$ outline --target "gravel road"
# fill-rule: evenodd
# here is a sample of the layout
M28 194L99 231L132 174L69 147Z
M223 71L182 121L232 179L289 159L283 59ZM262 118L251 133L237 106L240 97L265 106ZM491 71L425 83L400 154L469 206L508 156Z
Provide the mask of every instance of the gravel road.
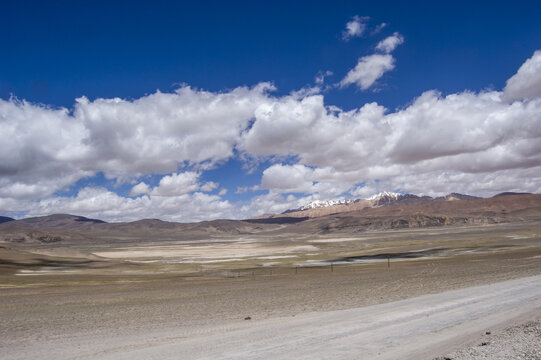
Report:
M467 288L377 305L336 311L306 313L295 316L258 320L257 314L245 314L252 319L225 324L196 327L185 327L165 328L154 332L135 335L123 335L120 328L118 336L112 337L95 336L82 339L61 338L29 344L21 344L16 348L6 349L7 359L40 358L44 354L59 359L226 359L431 359L465 345L473 345L486 330L511 325L541 312L541 275Z

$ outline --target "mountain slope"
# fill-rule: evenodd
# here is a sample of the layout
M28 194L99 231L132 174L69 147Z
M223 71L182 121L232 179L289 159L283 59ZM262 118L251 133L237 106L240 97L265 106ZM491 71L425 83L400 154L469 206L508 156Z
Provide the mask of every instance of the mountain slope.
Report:
M237 220L217 220L194 223L179 223L150 219L126 223L108 223L98 220L70 215L57 215L9 221L0 225L0 242L17 243L49 243L76 244L90 241L96 244L118 243L152 239L170 241L187 240L191 241L232 236L269 236L295 234L309 235L333 232L352 234L369 230L379 230L489 224L534 221L541 221L541 195L520 194L485 198L466 198L461 201L457 195L450 199L428 199L414 195L394 196L394 202L384 201L384 205L374 206L371 200L363 200L294 212L261 219ZM378 198L376 204L381 204L383 196Z
M15 219L9 217L1 216L0 217L0 224L3 223L11 221L14 221Z
M433 198L429 196L419 196L411 194L405 194L389 192L383 192L366 199L345 200L323 201L315 201L296 209L288 210L280 214L266 214L255 218L276 218L285 216L290 217L307 217L311 218L346 212L361 210L367 208L372 208L384 206L391 206L401 204L417 204L429 202L440 201L472 200L481 198L473 196L456 193L452 193L443 197L439 197Z
M508 196L484 199L476 199L456 201L433 201L410 204L397 204L390 206L367 208L357 211L344 212L321 217L315 217L298 225L307 233L336 232L356 232L370 230L379 230L432 227L437 226L475 225L532 221L541 221L541 195L510 195Z

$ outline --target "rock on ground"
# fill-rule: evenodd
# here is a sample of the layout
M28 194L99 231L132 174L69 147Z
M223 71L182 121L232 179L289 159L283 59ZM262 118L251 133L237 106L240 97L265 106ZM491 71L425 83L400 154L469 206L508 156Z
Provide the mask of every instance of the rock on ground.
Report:
M435 360L480 360L484 359L497 360L522 359L523 360L541 360L541 319L537 319L520 325L508 328L498 334L490 333L484 334L482 338L477 345L468 348L462 349L441 357L436 358Z

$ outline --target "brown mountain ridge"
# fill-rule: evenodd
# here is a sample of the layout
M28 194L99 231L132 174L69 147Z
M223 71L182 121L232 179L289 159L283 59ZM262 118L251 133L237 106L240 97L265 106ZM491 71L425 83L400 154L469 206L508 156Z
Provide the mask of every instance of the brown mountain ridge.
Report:
M179 223L150 219L121 223L107 223L103 221L74 215L60 214L9 221L0 224L0 242L17 243L78 243L91 240L99 243L131 241L135 239L145 239L152 238L164 240L199 240L214 237L237 235L266 236L285 234L295 234L356 233L365 231L450 226L458 226L537 221L541 220L541 194L501 194L491 198L481 198L450 196L443 198L427 199L426 197L408 198L404 201L397 201L377 206L370 206L360 201L354 202L349 205L335 205L331 207L292 212L245 220L217 220L192 223Z

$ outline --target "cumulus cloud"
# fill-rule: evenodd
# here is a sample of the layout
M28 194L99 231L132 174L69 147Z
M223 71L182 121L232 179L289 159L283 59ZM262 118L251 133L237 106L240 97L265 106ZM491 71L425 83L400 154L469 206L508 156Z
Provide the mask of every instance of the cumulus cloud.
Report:
M1 190L21 199L48 196L82 178L103 172L107 178L128 178L146 174L169 174L186 164L207 168L220 161L230 158L243 130L249 123L257 106L272 100L267 93L274 88L268 83L261 83L251 88L239 87L229 91L213 93L184 86L173 93L156 93L133 100L113 99L98 99L91 101L84 97L77 100L73 111L63 108L55 109L39 104L33 104L13 98L0 101L0 156L3 160L0 165Z
M366 90L374 85L377 80L382 77L385 73L394 69L395 67L395 59L391 54L396 48L396 47L404 42L404 37L396 31L394 34L380 41L376 46L377 51L384 54L373 54L359 58L356 66L348 72L346 76L342 79L338 85L343 88L353 84L357 85L362 90Z
M381 41L377 44L376 49L387 54L388 54L395 50L396 47L404 42L404 37L396 31L393 35L388 37Z
M284 193L310 193L314 184L313 181L313 170L303 165L299 164L290 166L286 166L279 164L275 164L266 169L263 173L261 184L261 188L279 190Z
M141 182L134 186L133 186L129 194L129 196L137 196L143 194L147 194L150 192L150 188L149 185L144 182Z
M315 199L331 199L347 191L351 188L351 182L345 181L340 181L340 177L336 177L328 173L329 169L315 169L299 164L290 165L278 164L274 164L265 170L262 177L261 186L262 189L270 189L284 193L301 193L310 195Z
M373 161L368 157L381 142L378 136L385 132L382 128L387 126L382 120L386 108L374 103L369 103L358 109L346 112L333 108L326 108L323 95L315 95L299 99L290 96L283 98L272 104L260 107L255 115L255 121L252 127L243 135L239 148L250 154L268 156L297 156L302 163L320 167L332 166L338 169L346 171L359 168L359 159L368 162Z
M369 17L362 17L355 15L352 20L346 23L346 28L342 34L342 39L347 41L354 37L358 37L362 36L366 29L366 23L369 19Z
M312 196L298 197L292 194L284 195L279 192L274 191L270 191L266 194L260 195L253 197L249 203L242 206L240 210L244 214L262 215L266 213L275 214L281 213L287 210L298 208L312 201Z
M205 183L200 186L200 190L204 192L210 192L218 188L220 184L212 181L210 181ZM224 190L223 188L222 190ZM221 194L221 191L220 192Z
M516 74L507 80L503 93L503 99L506 101L511 101L525 99L539 98L541 95L541 51L539 50L534 52L533 56L526 61L519 69Z
M200 185L198 181L201 174L194 172L185 172L183 173L176 173L171 175L165 176L161 179L158 186L152 189L151 195L162 196L176 196L185 194L193 192L200 189Z
M131 221L146 218L157 218L169 221L189 222L220 218L239 218L240 213L237 208L227 201L222 200L219 196L206 194L199 192L174 196L142 196L135 198L126 198L102 187L87 187L80 190L76 196L70 197L61 197L55 196L42 199L31 204L20 202L17 206L22 209L29 210L26 216L40 216L55 213L68 213L115 222L120 221Z
M392 55L386 54L384 55L378 54L365 56L359 59L357 65L352 70L351 69L340 83L340 87L345 87L355 83L361 90L365 90L369 88L380 78L387 72L394 69L395 65L395 60Z
M329 199L349 194L353 196L369 196L374 191L395 190L431 195L456 191L485 196L504 191L541 191L541 97L536 88L540 72L538 50L509 80L503 91L462 92L443 96L439 91L426 91L404 108L392 112L377 103L368 103L348 111L326 104L324 96L312 91L300 91L276 98L268 93L273 87L266 83L215 93L184 87L172 93L157 93L130 101L118 99L79 100L72 111L12 99L0 101L0 213L26 212L28 216L64 212L116 221L150 217L179 221L190 221L217 218L242 218L265 212L280 212L316 199ZM227 192L218 183L201 180L206 169L232 157L236 152L238 160L248 162L262 160L270 162L263 171L260 184L254 187L239 186L237 193L250 190L258 193L249 201L238 204L221 199ZM362 59L343 81L344 85L352 83L367 88L395 65L391 54L376 54ZM102 171L109 178L127 177L134 185L127 198L102 187L85 187L72 197L55 195L57 191ZM159 183L153 188L144 181L148 174L161 176ZM392 47L382 45L381 52Z
M135 174L152 173L167 173L176 170L179 163L201 164L206 162L213 163L230 157L241 130L246 127L257 107L268 100L267 91L274 89L269 83L262 83L252 88L240 87L227 92L215 93L195 89L185 86L172 93L156 93L131 101L119 99L99 99L91 101L85 98L78 99L74 112L75 121L82 124L87 132L84 142L92 151L85 154L82 165L92 170L115 173L122 172Z
M256 115L256 122L244 136L244 148L254 154L296 156L301 164L321 168L333 168L348 177L354 177L357 171L362 170L366 175L381 176L390 176L400 171L399 166L420 169L445 169L452 165L455 169L465 172L478 172L498 170L513 167L529 167L541 161L540 149L541 125L538 120L541 109L541 99L524 103L508 104L500 100L501 92L464 92L443 97L438 92L428 91L415 100L410 106L393 113L386 113L386 109L374 103L365 105L358 110L346 112L325 107L322 96L312 96L298 101L287 99Z
M84 141L88 133L83 124L73 121L67 109L62 108L57 109L12 98L8 100L0 99L0 159L0 197L8 196L20 199L43 197L73 183L83 177L93 175L93 171L81 168L77 164L89 150Z
M506 191L540 193L541 167L537 166L530 168L509 169L477 173L467 173L450 169L417 173L410 171L385 180L367 182L366 188L360 186L357 194L369 196L384 190L403 191L421 195L436 196L442 196L454 192L487 197Z
M403 191L431 195L440 195L455 191L487 196L503 191L522 191L539 192L539 184L541 161L541 97L533 98L527 101L509 103L502 100L503 91L464 92L442 96L438 91L426 91L405 108L392 112L373 102L353 111L344 111L332 106L325 106L322 95L313 95L302 98L284 97L258 110L255 123L243 136L241 148L252 154L260 156L281 156L297 159L292 165L274 164L263 172L261 188L278 193L318 194L319 189L328 189L326 196L339 196L340 192L348 192L354 196L368 196L383 190Z

